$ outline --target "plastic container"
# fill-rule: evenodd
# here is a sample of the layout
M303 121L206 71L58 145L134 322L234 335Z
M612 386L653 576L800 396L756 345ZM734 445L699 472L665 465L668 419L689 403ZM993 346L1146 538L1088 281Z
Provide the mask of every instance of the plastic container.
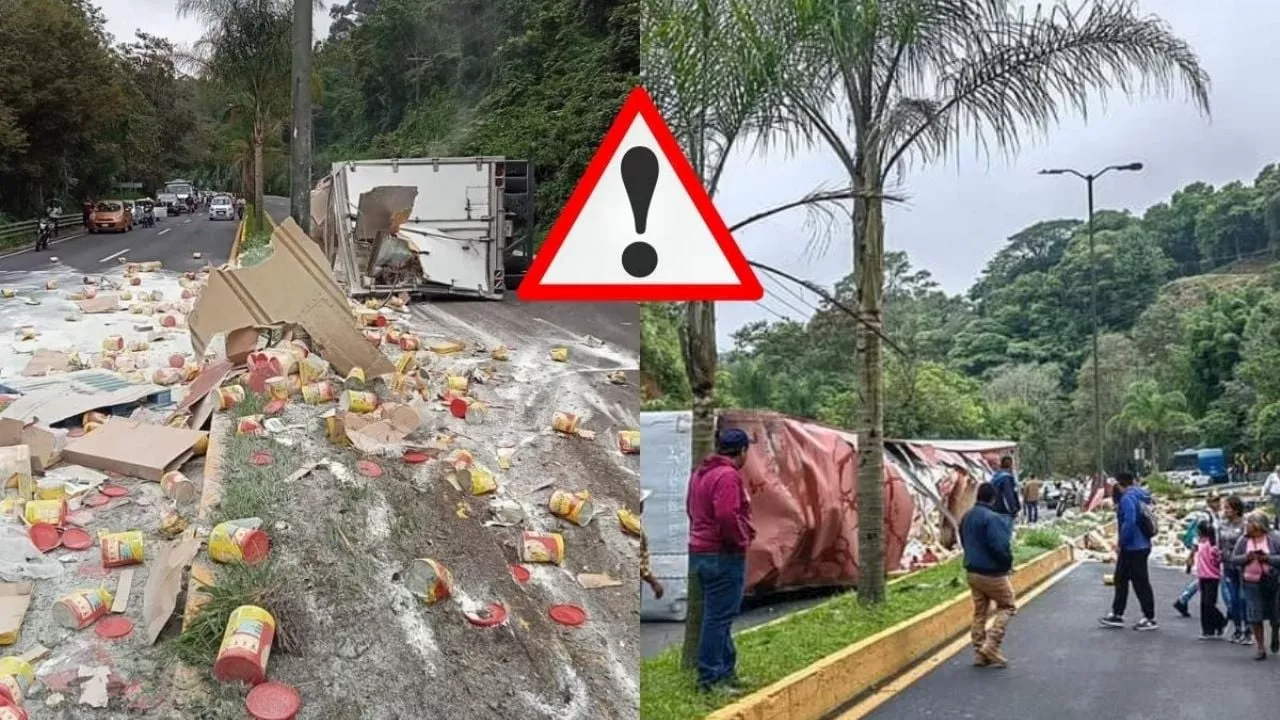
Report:
M260 518L249 518L224 522L214 527L210 534L208 542L208 554L214 561L222 563L235 563L256 564L266 559L270 550L270 541L268 535L260 529L261 523Z
M551 495L548 504L550 511L556 516L580 526L584 526L589 523L595 513L589 494L585 493L572 493L561 490L555 490Z
M551 533L532 531L523 531L521 537L520 556L521 562L536 563L553 563L559 565L563 563L565 547L563 537L558 533Z
M14 656L0 658L0 706L6 701L15 706L21 706L35 681L35 671L29 662L20 657Z
M267 610L256 606L246 605L239 607L231 613L213 668L214 677L221 682L240 682L257 685L265 681L268 662L276 627L275 620Z
M110 568L141 564L144 560L144 538L141 531L126 531L124 532L104 534L100 537L101 547L101 555L103 567Z
M52 608L52 615L55 622L64 627L74 630L79 630L87 627L107 613L113 600L112 594L104 587L75 591L64 596L55 602Z
M432 604L447 599L452 595L453 585L453 579L451 573L444 565L433 559L421 558L413 561L406 573L405 578L406 587L417 597L427 604Z
M170 499L182 503L189 503L195 500L197 496L197 488L192 481L179 471L170 471L163 475L160 483L163 494Z

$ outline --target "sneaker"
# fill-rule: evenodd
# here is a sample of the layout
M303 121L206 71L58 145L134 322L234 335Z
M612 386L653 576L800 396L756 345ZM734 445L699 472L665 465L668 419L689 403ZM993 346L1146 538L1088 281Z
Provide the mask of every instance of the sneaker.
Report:
M1270 644L1270 650L1272 654L1276 654L1280 653L1280 633L1278 633L1273 631Z
M1134 625L1133 629L1139 631L1144 631L1157 630L1159 626L1156 620L1152 618L1144 618Z
M998 668L1007 668L1008 664L1007 658L998 650L985 647L977 652L987 661L987 667Z
M1221 639L1221 634L1203 634L1203 633L1199 636L1199 640L1204 641L1215 641Z
M1110 628L1119 628L1125 625L1123 617L1113 614L1109 614L1099 619L1099 622L1102 626Z
M973 663L974 667L987 667L990 663L989 659L979 650L975 650L974 660Z
M1191 617L1187 604L1183 600L1179 599L1173 603L1173 607L1183 618L1187 618Z

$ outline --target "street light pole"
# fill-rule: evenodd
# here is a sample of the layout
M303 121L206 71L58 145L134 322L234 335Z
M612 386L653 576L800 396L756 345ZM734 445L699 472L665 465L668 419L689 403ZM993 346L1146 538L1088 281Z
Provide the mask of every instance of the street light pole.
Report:
M312 134L311 76L312 72L312 21L313 3L309 0L296 0L293 9L292 109L290 214L306 234L310 232L310 209Z
M1123 165L1112 165L1092 174L1085 174L1069 168L1046 169L1038 172L1044 175L1057 175L1068 174L1073 175L1085 181L1087 189L1087 232L1090 273L1090 299L1093 366L1093 411L1095 468L1099 484L1105 479L1100 393L1100 375L1099 330L1097 300L1097 275L1094 234L1094 181L1110 171L1142 171L1143 165L1140 161Z

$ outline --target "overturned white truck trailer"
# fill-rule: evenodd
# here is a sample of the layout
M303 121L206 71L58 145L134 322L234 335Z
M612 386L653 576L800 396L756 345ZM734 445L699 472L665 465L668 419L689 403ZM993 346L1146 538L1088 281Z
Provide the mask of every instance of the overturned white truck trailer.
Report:
M358 297L396 292L450 294L498 300L519 282L531 256L533 225L533 164L496 157L361 160L336 163L312 193L312 236L323 248L338 281L350 295Z

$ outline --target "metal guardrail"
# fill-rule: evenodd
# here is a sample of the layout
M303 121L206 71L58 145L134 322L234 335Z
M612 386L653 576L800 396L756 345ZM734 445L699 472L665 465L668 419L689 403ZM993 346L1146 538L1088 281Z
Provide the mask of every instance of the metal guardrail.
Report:
M33 244L36 238L38 220L30 220L0 226L0 246L12 246L25 239L29 239ZM65 213L58 217L59 232L82 227L83 214L77 213L73 214Z

